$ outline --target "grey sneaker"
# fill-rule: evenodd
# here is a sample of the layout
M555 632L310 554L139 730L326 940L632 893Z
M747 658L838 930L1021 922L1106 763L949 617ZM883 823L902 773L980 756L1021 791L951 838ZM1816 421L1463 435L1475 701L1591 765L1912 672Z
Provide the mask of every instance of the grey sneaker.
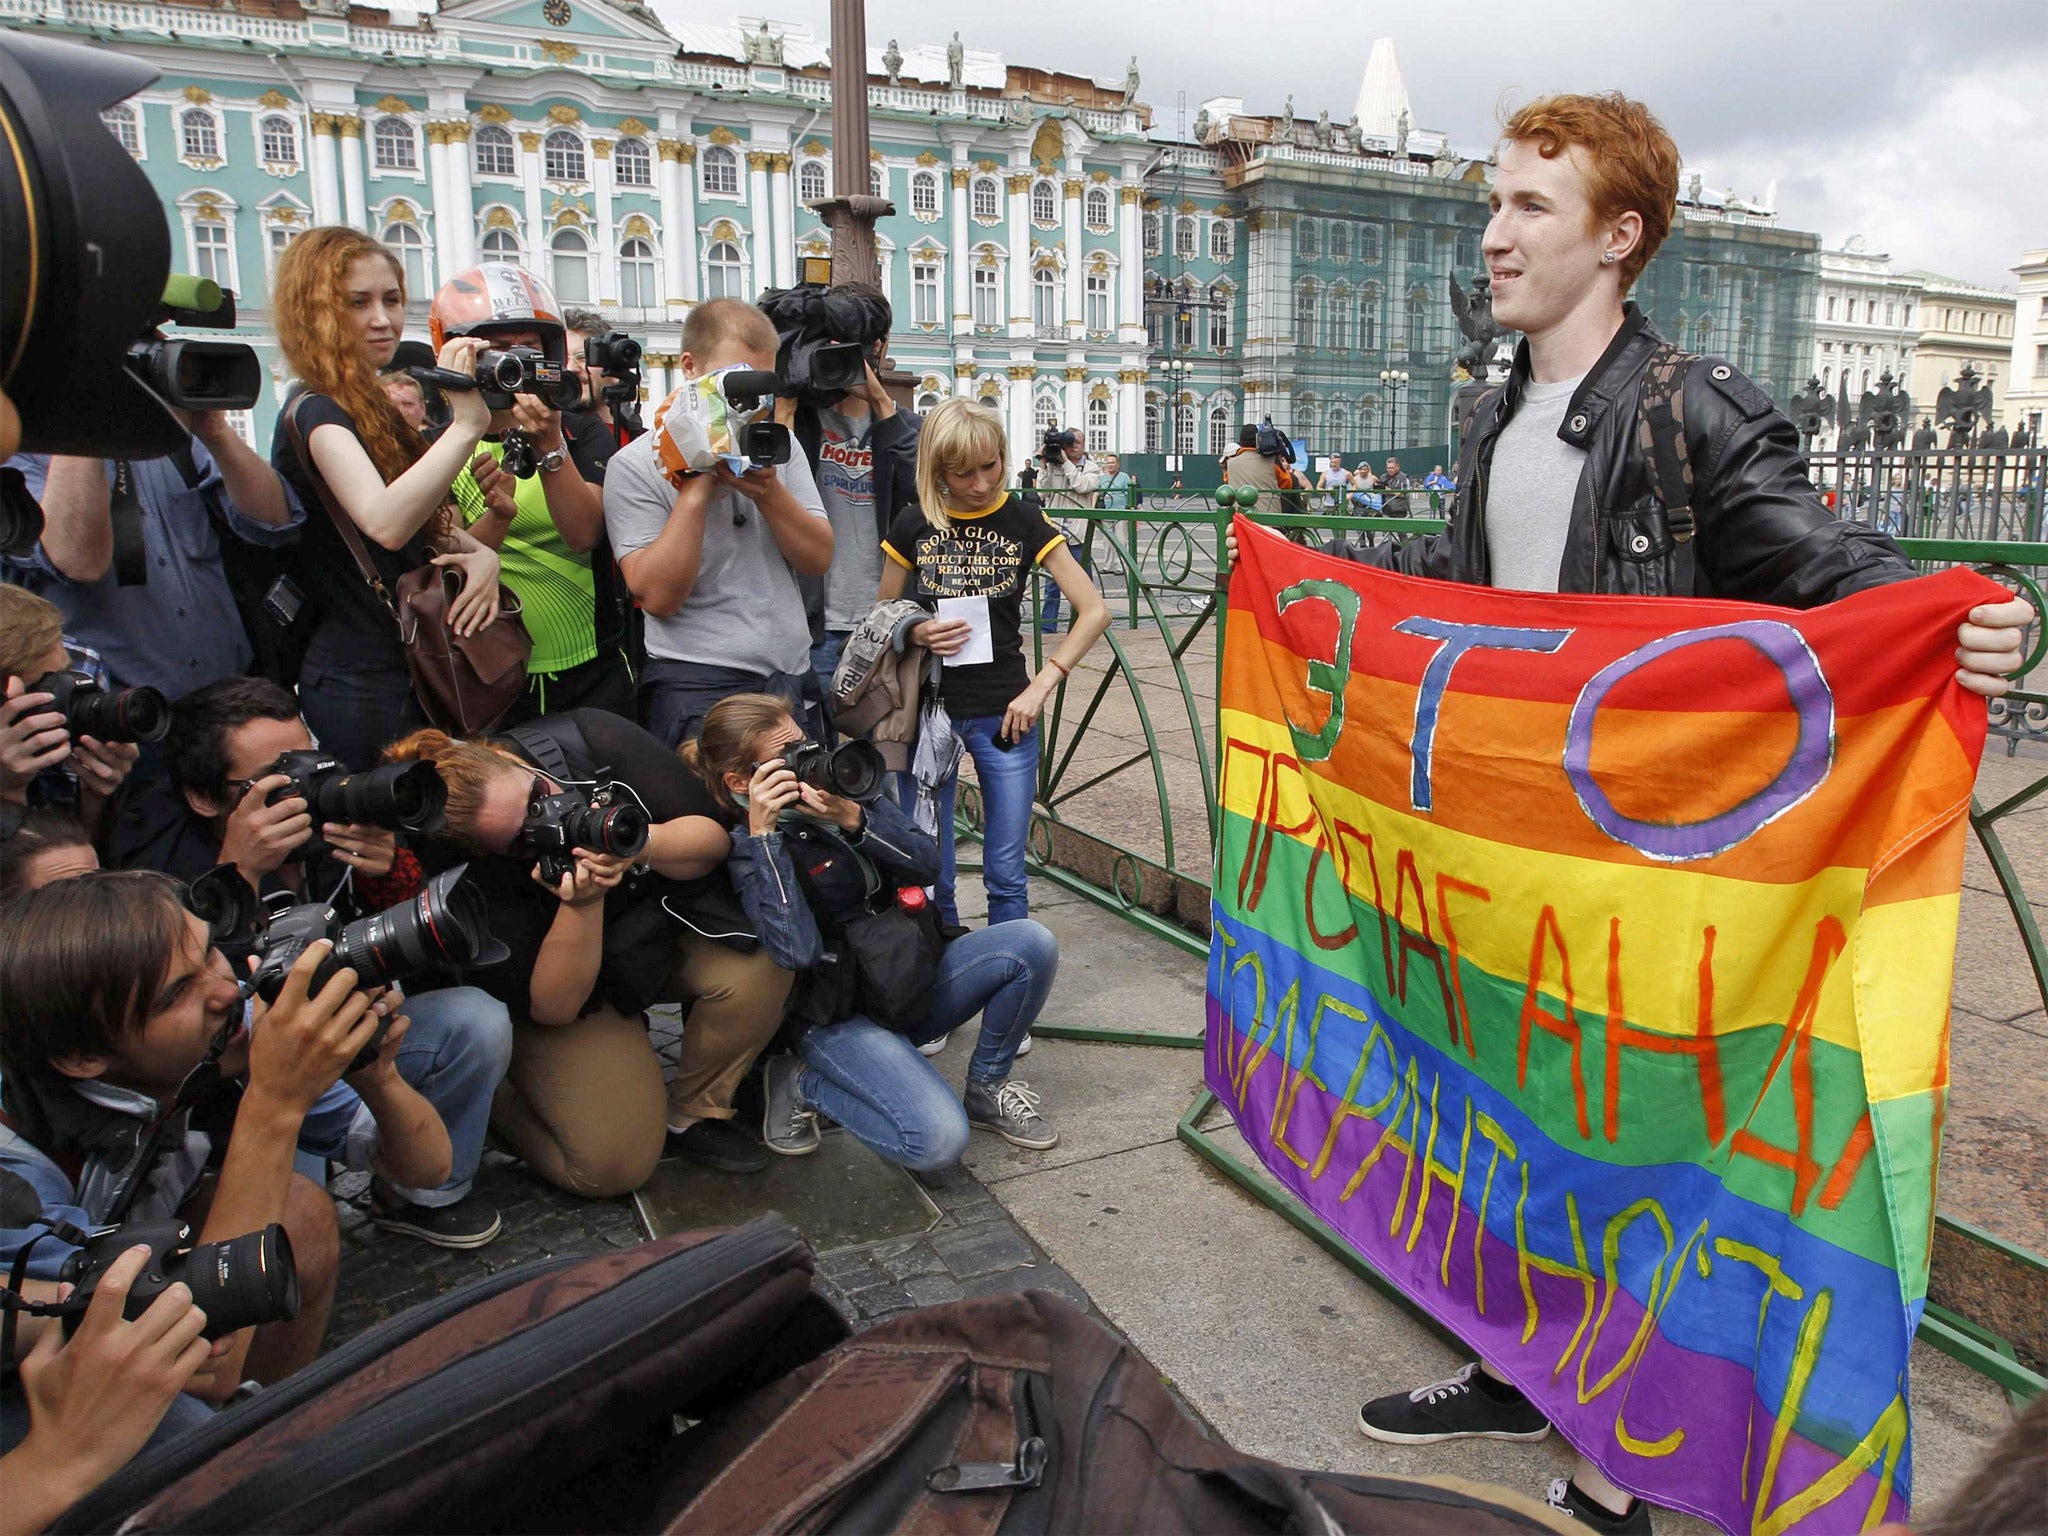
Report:
M815 1111L803 1105L798 1090L798 1079L805 1063L795 1054L782 1054L769 1059L764 1070L764 1098L763 1144L772 1152L793 1157L814 1154L820 1147L820 1134Z
M1058 1133L1039 1112L1040 1096L1021 1080L1014 1078L991 1084L968 1082L963 1102L971 1125L996 1132L1013 1145L1032 1150L1048 1149L1058 1144Z

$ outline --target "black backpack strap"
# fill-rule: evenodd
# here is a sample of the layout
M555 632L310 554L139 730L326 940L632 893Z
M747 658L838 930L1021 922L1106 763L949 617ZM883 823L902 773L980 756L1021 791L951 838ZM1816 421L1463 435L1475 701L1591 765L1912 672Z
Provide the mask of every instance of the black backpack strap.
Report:
M1670 536L1674 542L1672 594L1691 595L1697 591L1698 574L1694 537L1697 529L1693 503L1694 482L1685 427L1684 381L1694 357L1665 344L1654 353L1647 368L1641 390L1638 423L1639 445L1653 473L1657 498L1664 511Z
M557 716L538 718L510 728L502 734L517 745L533 762L558 783L588 782L596 776L597 766L580 729L573 721Z

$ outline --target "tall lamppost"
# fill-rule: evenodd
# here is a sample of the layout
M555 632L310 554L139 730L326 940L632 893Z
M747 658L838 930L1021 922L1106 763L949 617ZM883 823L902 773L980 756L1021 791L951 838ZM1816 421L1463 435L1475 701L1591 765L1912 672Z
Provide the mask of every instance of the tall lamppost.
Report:
M1391 455L1397 448L1398 407L1400 391L1410 383L1410 376L1406 371L1394 370L1382 370L1379 375L1380 385L1388 401L1389 428L1388 451Z

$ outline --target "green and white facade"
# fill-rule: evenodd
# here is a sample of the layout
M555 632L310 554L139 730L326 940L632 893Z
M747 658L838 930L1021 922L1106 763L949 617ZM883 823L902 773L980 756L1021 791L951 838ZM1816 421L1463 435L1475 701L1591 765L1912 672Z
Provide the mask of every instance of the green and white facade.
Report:
M1051 423L1083 427L1094 449L1185 456L1189 484L1205 484L1239 424L1269 414L1320 453L1443 446L1458 337L1446 281L1477 274L1490 167L1431 131L1409 131L1407 92L1390 41L1379 42L1350 125L1246 115L1240 101L1210 102L1183 142L1162 142L1125 83L1008 63L991 52L926 44L870 50L871 185L896 207L878 228L883 284L897 315L891 351L926 405L955 392L996 403L1020 445ZM830 82L823 39L798 24L682 19L627 0L442 0L441 7L314 0L0 0L0 25L121 49L161 70L159 83L108 115L164 200L177 264L237 291L244 334L266 360L274 389L243 426L264 445L288 380L270 336L270 273L283 246L314 224L346 222L379 236L400 255L420 337L433 289L481 258L517 260L549 278L565 302L594 304L646 344L649 395L665 392L690 304L794 282L802 255L828 253L828 234L808 205L831 189ZM1783 399L1803 385L1812 344L1815 237L1779 229L1769 209L1703 191L1693 179L1670 242L1637 291L1668 336L1730 357ZM1410 379L1391 393L1379 381L1389 369Z

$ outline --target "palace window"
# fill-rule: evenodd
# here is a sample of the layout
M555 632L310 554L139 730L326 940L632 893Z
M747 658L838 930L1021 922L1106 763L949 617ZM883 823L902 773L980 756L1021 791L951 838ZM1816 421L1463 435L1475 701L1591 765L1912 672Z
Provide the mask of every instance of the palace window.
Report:
M1350 420L1348 412L1342 402L1332 402L1327 415L1325 434L1328 452L1340 454L1350 448Z
M1352 308L1348 293L1332 293L1328 308L1326 326L1327 345L1334 350L1348 351L1352 343Z
M1413 227L1407 232L1405 261L1410 265L1427 265L1430 257L1430 244L1427 230L1420 227Z
M710 246L706 254L706 281L705 296L709 298L730 297L746 297L743 291L743 276L744 266L738 247L730 241L717 241Z
M1192 405L1185 403L1176 407L1174 414L1174 427L1175 453L1184 456L1193 454L1196 450L1196 445L1198 414Z
M553 181L581 182L588 179L584 144L580 136L568 129L556 129L545 136L542 147L544 178Z
M1305 261L1314 260L1318 254L1318 226L1314 221L1304 220L1298 225L1297 238L1297 252L1300 259Z
M1383 259L1383 231L1379 225L1367 224L1359 227L1359 260L1367 264L1379 264Z
M1086 329L1092 333L1105 333L1110 330L1110 276L1105 272L1092 272L1086 275L1084 296Z
M218 125L210 112L195 108L184 112L180 118L181 153L186 159L221 160Z
M1379 351L1377 295L1368 294L1360 299L1357 312L1358 326L1358 348L1363 352L1370 353Z
M230 257L229 233L225 223L216 221L194 222L192 238L196 275L210 279L224 286L232 284Z
M1049 267L1039 267L1032 273L1032 311L1034 327L1041 333L1057 330L1062 323L1060 273Z
M1060 427L1058 397L1050 392L1041 392L1036 395L1034 403L1034 424L1040 440L1049 432Z
M1097 185L1089 188L1084 197L1084 220L1088 228L1100 232L1109 231L1112 221L1112 204L1109 190L1103 186Z
M1480 266L1480 238L1478 232L1471 230L1460 230L1455 237L1454 262L1457 271L1475 271Z
M1428 350L1430 304L1427 298L1419 294L1411 294L1406 305L1407 339L1410 355Z
M259 127L262 162L274 166L296 166L299 161L298 143L295 125L289 118L279 115L269 115L261 120Z
M971 273L971 312L973 325L978 329L994 329L1001 325L999 273L994 267L976 266Z
M885 167L878 163L871 163L869 178L871 195L878 198L887 196L887 180Z
M1295 338L1297 345L1303 348L1312 348L1318 345L1317 332L1318 293L1313 284L1305 284L1297 290L1295 317Z
M798 201L806 205L824 200L828 190L828 181L824 162L814 159L803 161L798 170Z
M1104 398L1096 398L1087 401L1085 425L1087 451L1091 453L1107 453L1111 450L1110 433L1110 402Z
M1143 443L1145 452L1155 454L1161 452L1162 434L1161 407L1156 399L1147 399L1143 409Z
M1226 351L1233 345L1233 324L1232 295L1229 290L1218 286L1209 290L1209 347L1217 352Z
M911 210L914 215L928 217L936 216L939 210L939 181L937 175L930 171L921 171L913 174L910 183L910 194Z
M970 187L971 212L974 218L982 220L997 220L1000 216L1000 185L993 176L980 176L973 180Z
M522 259L522 249L518 237L512 230L502 227L493 227L485 231L479 243L479 255L487 261L519 264Z
M657 280L657 265L653 246L649 241L636 237L625 240L620 247L620 301L623 307L649 309L659 307L661 301Z
M1191 216L1182 215L1175 218L1175 254L1179 260L1194 260L1199 250L1197 220Z
M387 116L376 121L372 136L373 166L380 171L416 171L419 167L416 132L410 122L395 116Z
M653 160L646 140L634 136L618 140L613 153L615 182L621 187L651 187L653 183Z
M473 137L474 172L481 176L516 176L515 142L509 131L499 125L485 124L476 130Z
M1146 257L1156 257L1162 253L1162 242L1161 216L1156 213L1147 213L1143 220L1143 250Z
M1042 227L1049 227L1058 221L1058 190L1050 179L1039 179L1031 185L1029 203L1029 215L1033 223Z
M1208 451L1211 455L1219 457L1229 452L1234 445L1234 434L1232 426L1232 413L1228 402L1219 402L1211 405L1208 414Z
M132 156L141 157L141 139L139 122L136 109L126 104L121 104L105 109L101 114L101 119L123 148Z
M1349 226L1342 222L1332 221L1327 227L1326 235L1327 255L1334 262L1348 262L1350 258L1350 235Z
M591 298L589 243L581 232L571 227L557 230L551 241L552 285L558 298L567 303L589 303Z
M912 265L913 324L936 327L940 320L941 268L936 262L920 261Z
M424 236L416 224L404 221L388 223L382 231L381 240L400 260L408 302L425 302L431 298L432 291L429 285Z
M1218 218L1211 222L1209 243L1210 259L1219 264L1227 263L1232 259L1234 242L1231 223L1228 219Z
M729 147L717 144L705 149L701 162L701 172L705 194L713 195L736 195L739 189L738 155Z

